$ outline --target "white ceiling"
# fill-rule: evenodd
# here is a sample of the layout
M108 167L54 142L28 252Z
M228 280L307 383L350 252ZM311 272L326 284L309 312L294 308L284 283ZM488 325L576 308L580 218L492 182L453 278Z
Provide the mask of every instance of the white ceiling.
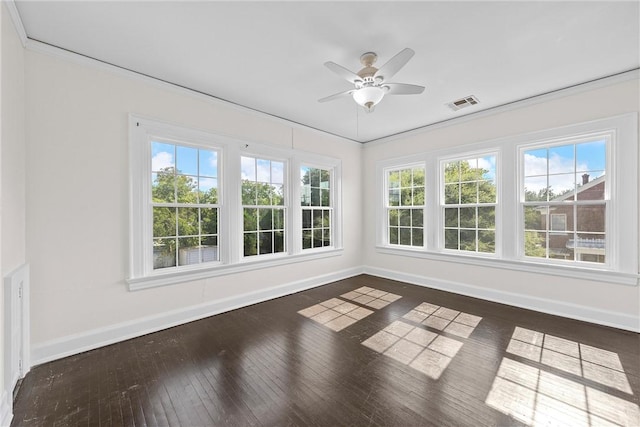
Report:
M177 2L15 1L29 40L33 39L294 122L357 141L366 142L640 67L639 5L638 1L566 2L364 2L268 2ZM360 69L359 56L367 50L378 53L378 67L407 46L417 53L391 81L427 86L421 95L385 97L370 115L347 97L321 104L316 100L352 87L322 65L331 60L355 72ZM454 113L445 104L467 95L475 95L481 103Z

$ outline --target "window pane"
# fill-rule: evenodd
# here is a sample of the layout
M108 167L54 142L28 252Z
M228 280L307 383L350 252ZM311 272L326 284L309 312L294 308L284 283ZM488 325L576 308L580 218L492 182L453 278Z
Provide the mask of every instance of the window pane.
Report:
M455 250L459 249L458 242L458 229L446 229L445 232L445 248L450 249L455 249Z
M242 180L242 201L243 205L257 205L257 195L256 186L255 182L247 181L249 180Z
M423 210L421 209L412 209L411 224L412 227L423 227Z
M416 206L421 206L425 204L425 198L424 187L415 187L413 190L413 205Z
M424 168L414 168L412 172L413 174L413 186L416 187L424 186L425 184L425 173Z
M197 236L199 233L199 227L198 208L182 208L177 208L178 222L178 236Z
M548 185L547 176L539 176L537 177L528 177L524 179L525 199L527 201L548 201L548 190L547 192Z
M496 203L496 186L494 181L480 181L478 185L478 203Z
M543 213L547 211L547 207L534 207L526 206L524 208L524 212L525 230L546 230Z
M319 206L321 205L320 188L316 188L312 187L311 190L311 206Z
M310 185L305 185L301 187L301 206L310 206L311 204L311 189Z
M267 206L271 205L272 201L271 192L271 187L268 183L257 182L255 185L257 197L257 204L263 206Z
M602 233L579 233L576 240L572 239L567 243L567 246L572 248L575 254L576 261L604 263L605 261L605 253L606 247L605 242L605 235Z
M312 215L311 210L306 209L302 211L302 227L306 229L308 229L312 227L312 223L311 218Z
M478 207L477 213L478 217L478 228L495 229L495 207Z
M399 206L400 204L400 192L399 188L394 190L389 190L389 206Z
M532 257L539 257L546 258L546 233L544 232L527 231L525 234L525 255Z
M400 244L403 245L411 245L411 229L409 228L404 228L402 227L399 229L400 233Z
M257 213L258 209L244 208L244 231L257 231Z
M326 228L324 228L323 231L323 246L330 246L331 244L331 236L330 229Z
M460 230L460 250L471 251L476 251L476 230Z
M570 174L552 175L549 176L549 200L574 200L575 180L575 175L571 172Z
M307 249L312 248L312 231L310 230L303 230L303 249Z
M476 228L476 210L475 206L470 208L460 208L459 212L460 216L460 228Z
M421 228L413 228L412 239L411 245L415 246L423 246L423 229Z
M202 177L217 177L218 161L218 155L216 151L204 150L200 149L198 155L199 153L199 175Z
M275 185L272 185L270 189L272 199L271 204L275 206L283 206L284 204L284 192L283 185L279 184Z
M404 169L400 171L400 185L402 188L411 187L412 185L412 177L411 170L409 169Z
M445 186L445 204L458 204L460 200L459 192L460 190L460 185L458 184L448 184L446 185Z
M411 224L411 210L409 209L401 209L400 212L400 216L399 223L400 221L400 226L410 226Z
M489 253L495 253L495 231L479 230L478 233L478 252Z
M580 233L583 232L594 232L605 233L605 205L581 205L577 207L577 224L576 231Z
M401 195L400 202L401 206L411 206L412 204L412 188L401 188Z
M273 230L273 210L269 209L258 209L259 225L259 230Z
M389 243L392 244L398 244L399 240L399 228L397 227L389 227Z
M451 162L446 164L445 169L445 183L457 183L460 181L459 162Z
M156 269L172 267L176 267L176 239L153 239L153 268Z
M321 228L322 226L322 210L313 209L313 227L316 228Z
M575 169L574 156L574 145L566 145L564 146L550 147L548 151L548 158L549 174L569 174L573 173Z
M199 203L217 204L218 200L217 183L217 178L207 178L199 177Z
M271 183L271 163L269 160L261 159L256 159L256 181L263 183Z
M176 235L176 209L167 207L153 207L153 237L168 237Z
M187 147L181 146L176 146L176 165L177 173L188 175L198 175L198 150L194 148Z
M184 238L178 238L178 265L188 265L197 264L201 262L201 253L199 245L199 239L196 237L188 237Z
M399 210L397 209L391 209L388 211L389 225L392 226L398 226L399 224Z
M151 142L152 154L151 152L152 160L152 171L157 172L170 170L172 174L175 167L175 145L156 142Z
M545 176L548 174L547 163L547 148L540 149L530 150L524 152L524 173L525 177L540 176Z
M257 237L257 233L253 232L249 233L244 233L244 256L250 256L257 255L258 251L257 252L258 244Z
M284 221L284 210L280 209L275 209L273 212L273 224L274 230L284 230L285 226Z
M177 199L178 203L185 203L194 204L198 202L198 178L193 176L179 175L175 176Z
M256 181L256 166L255 159L250 157L241 157L241 176L243 180Z
M458 218L458 208L445 208L444 210L445 216L444 214L445 222L445 227L459 227Z
M324 206L330 206L330 190L328 189L322 189L321 192L321 205Z
M576 176L576 181L578 184L577 200L605 200L605 180L604 171L592 171L590 172L578 173Z
M152 174L152 201L155 203L175 203L175 184L176 180L173 172L161 172Z
M218 234L218 209L204 209L204 208L200 210L201 218L201 230L202 234Z
M259 254L268 254L273 253L273 232L259 232L259 239L258 244Z
M284 184L284 163L275 161L271 161L271 183L276 184Z
M576 162L577 172L586 172L606 169L606 142L602 140L591 142L576 144L576 154L577 160Z
M313 246L314 248L323 246L323 241L322 243L323 236L322 229L314 229L313 232Z
M388 178L388 184L389 188L393 189L394 188L399 188L400 184L400 175L398 171L393 171L389 173Z
M277 231L275 232L274 233L274 242L273 240L274 248L274 253L281 253L285 251L284 236L284 232L282 231Z
M460 203L462 204L473 203L477 203L477 182L468 182L466 183L461 183L460 187L461 191L460 198Z

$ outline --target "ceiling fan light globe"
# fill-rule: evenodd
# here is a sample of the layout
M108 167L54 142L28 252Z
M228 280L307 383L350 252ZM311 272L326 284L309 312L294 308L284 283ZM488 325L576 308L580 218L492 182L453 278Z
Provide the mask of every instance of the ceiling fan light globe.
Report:
M353 92L353 97L354 101L369 111L372 111L375 106L382 100L386 91L380 87L369 86L367 87L363 87Z

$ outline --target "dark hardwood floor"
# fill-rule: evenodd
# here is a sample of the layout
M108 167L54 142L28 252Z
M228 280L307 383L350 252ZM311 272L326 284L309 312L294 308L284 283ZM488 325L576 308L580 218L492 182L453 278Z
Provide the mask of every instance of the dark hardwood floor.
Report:
M506 426L533 425L640 426L640 335L393 281L363 275L34 367L24 380L15 400L13 425L18 426L275 426L298 425L325 426Z

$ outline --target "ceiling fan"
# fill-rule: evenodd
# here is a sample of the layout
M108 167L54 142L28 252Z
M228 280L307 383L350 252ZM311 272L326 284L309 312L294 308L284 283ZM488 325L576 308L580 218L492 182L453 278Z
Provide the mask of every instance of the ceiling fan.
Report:
M372 65L377 61L377 54L373 52L367 52L361 55L360 61L365 67L355 73L333 62L329 61L324 64L329 69L353 84L355 88L347 91L338 93L318 100L318 102L326 102L349 95L368 112L373 112L375 107L385 95L409 95L422 93L426 89L422 86L400 83L388 83L389 79L394 75L412 58L415 53L411 48L405 48L378 69Z

